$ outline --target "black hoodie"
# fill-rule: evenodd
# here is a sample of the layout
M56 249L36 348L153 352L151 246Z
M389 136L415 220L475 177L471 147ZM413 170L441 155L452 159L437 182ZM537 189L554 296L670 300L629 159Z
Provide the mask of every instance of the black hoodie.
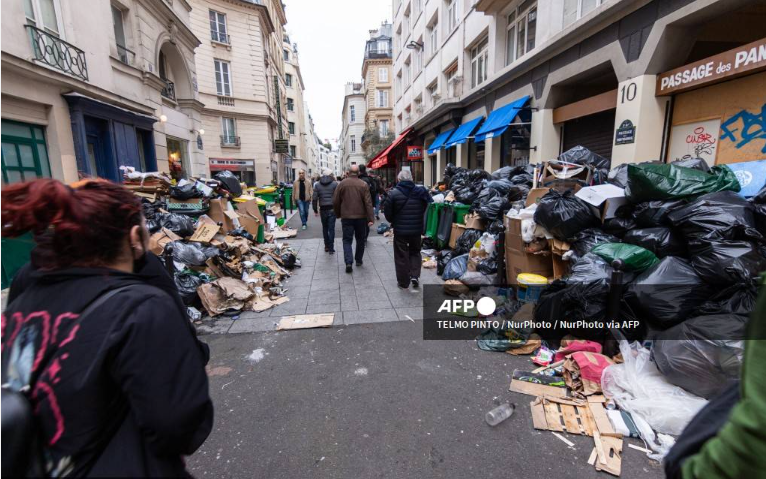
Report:
M75 268L46 272L25 267L12 284L8 306L2 316L2 381L16 387L24 383L31 369L42 367L43 371L32 395L43 432L50 475L93 476L187 476L181 456L193 453L204 441L212 428L213 412L205 369L206 351L195 338L179 302L172 295L172 284L156 257L149 256L145 267L137 275L101 268ZM128 286L81 321L76 321L76 315L103 293L123 286ZM40 360L46 352L52 352L51 360L44 364Z

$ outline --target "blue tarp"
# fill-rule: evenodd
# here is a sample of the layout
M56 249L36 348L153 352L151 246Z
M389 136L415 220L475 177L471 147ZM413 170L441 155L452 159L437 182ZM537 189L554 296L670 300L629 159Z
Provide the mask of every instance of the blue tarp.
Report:
M441 148L451 135L454 131L454 128L444 132L438 135L431 145L428 147L427 152L429 154L434 154Z
M484 118L482 117L478 117L459 126L452 135L446 143L444 148L449 148L459 144L462 144L466 142L469 136L471 136L481 120Z
M501 135L515 119L520 109L524 107L529 100L531 96L526 96L516 100L513 102L491 112L475 136L475 142L480 142L488 138L496 137Z

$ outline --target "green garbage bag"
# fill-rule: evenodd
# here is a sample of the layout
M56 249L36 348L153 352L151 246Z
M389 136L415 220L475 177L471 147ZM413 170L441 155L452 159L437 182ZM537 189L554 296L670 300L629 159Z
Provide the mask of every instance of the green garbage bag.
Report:
M627 168L628 179L625 194L629 201L636 203L655 200L668 200L695 196L725 190L740 191L740 185L733 171L727 165L719 165L712 167L709 173L696 169L677 166L673 164L645 163L643 164L629 164Z
M659 261L655 254L648 250L639 246L625 243L602 243L593 248L591 252L599 256L610 264L615 260L622 260L624 265L624 270L641 272L657 263Z

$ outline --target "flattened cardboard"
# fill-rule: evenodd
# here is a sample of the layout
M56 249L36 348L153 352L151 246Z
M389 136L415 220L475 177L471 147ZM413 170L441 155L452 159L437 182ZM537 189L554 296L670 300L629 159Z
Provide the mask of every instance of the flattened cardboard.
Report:
M158 255L162 254L166 245L171 242L181 240L182 238L166 228L162 228L161 230L155 233L150 237L149 244L149 250L155 254Z
M542 188L534 188L529 191L526 201L525 206L527 207L538 202L544 196L550 191L550 188Z
M246 215L240 215L239 220L241 226L249 233L254 237L257 237L260 224L258 220L252 216Z
M466 228L475 229L482 231L486 230L485 229L485 221L479 217L479 215L475 213L464 216L464 221Z
M221 232L226 233L236 228L236 227L231 217L226 214L228 210L228 202L221 198L217 198L209 201L210 206L208 216L216 222L222 224Z
M213 239L220 229L220 226L216 224L212 225L207 223L202 223L202 221L191 237L189 241L208 243Z
M239 208L249 215L253 217L258 220L262 224L266 223L259 209L257 200L251 200L246 202L239 205Z
M324 327L331 327L334 321L334 313L329 313L327 314L311 314L290 316L282 317L277 327L277 330L304 329Z

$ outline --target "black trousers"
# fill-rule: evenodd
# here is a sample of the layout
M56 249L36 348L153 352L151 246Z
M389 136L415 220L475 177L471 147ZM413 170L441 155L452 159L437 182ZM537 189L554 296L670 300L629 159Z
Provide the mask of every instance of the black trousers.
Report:
M332 207L320 207L320 215L323 231L323 235L325 247L334 252L335 228L336 218Z
M421 246L421 235L397 235L394 229L394 258L397 282L400 286L405 287L409 286L411 279L419 278L421 271L421 256L420 252Z
M364 254L366 237L367 219L363 218L358 218L354 219L341 219L342 226L344 257L345 264L349 265L353 263L354 259L358 262L362 262ZM354 239L356 239L356 246L355 255L352 251L352 244Z

